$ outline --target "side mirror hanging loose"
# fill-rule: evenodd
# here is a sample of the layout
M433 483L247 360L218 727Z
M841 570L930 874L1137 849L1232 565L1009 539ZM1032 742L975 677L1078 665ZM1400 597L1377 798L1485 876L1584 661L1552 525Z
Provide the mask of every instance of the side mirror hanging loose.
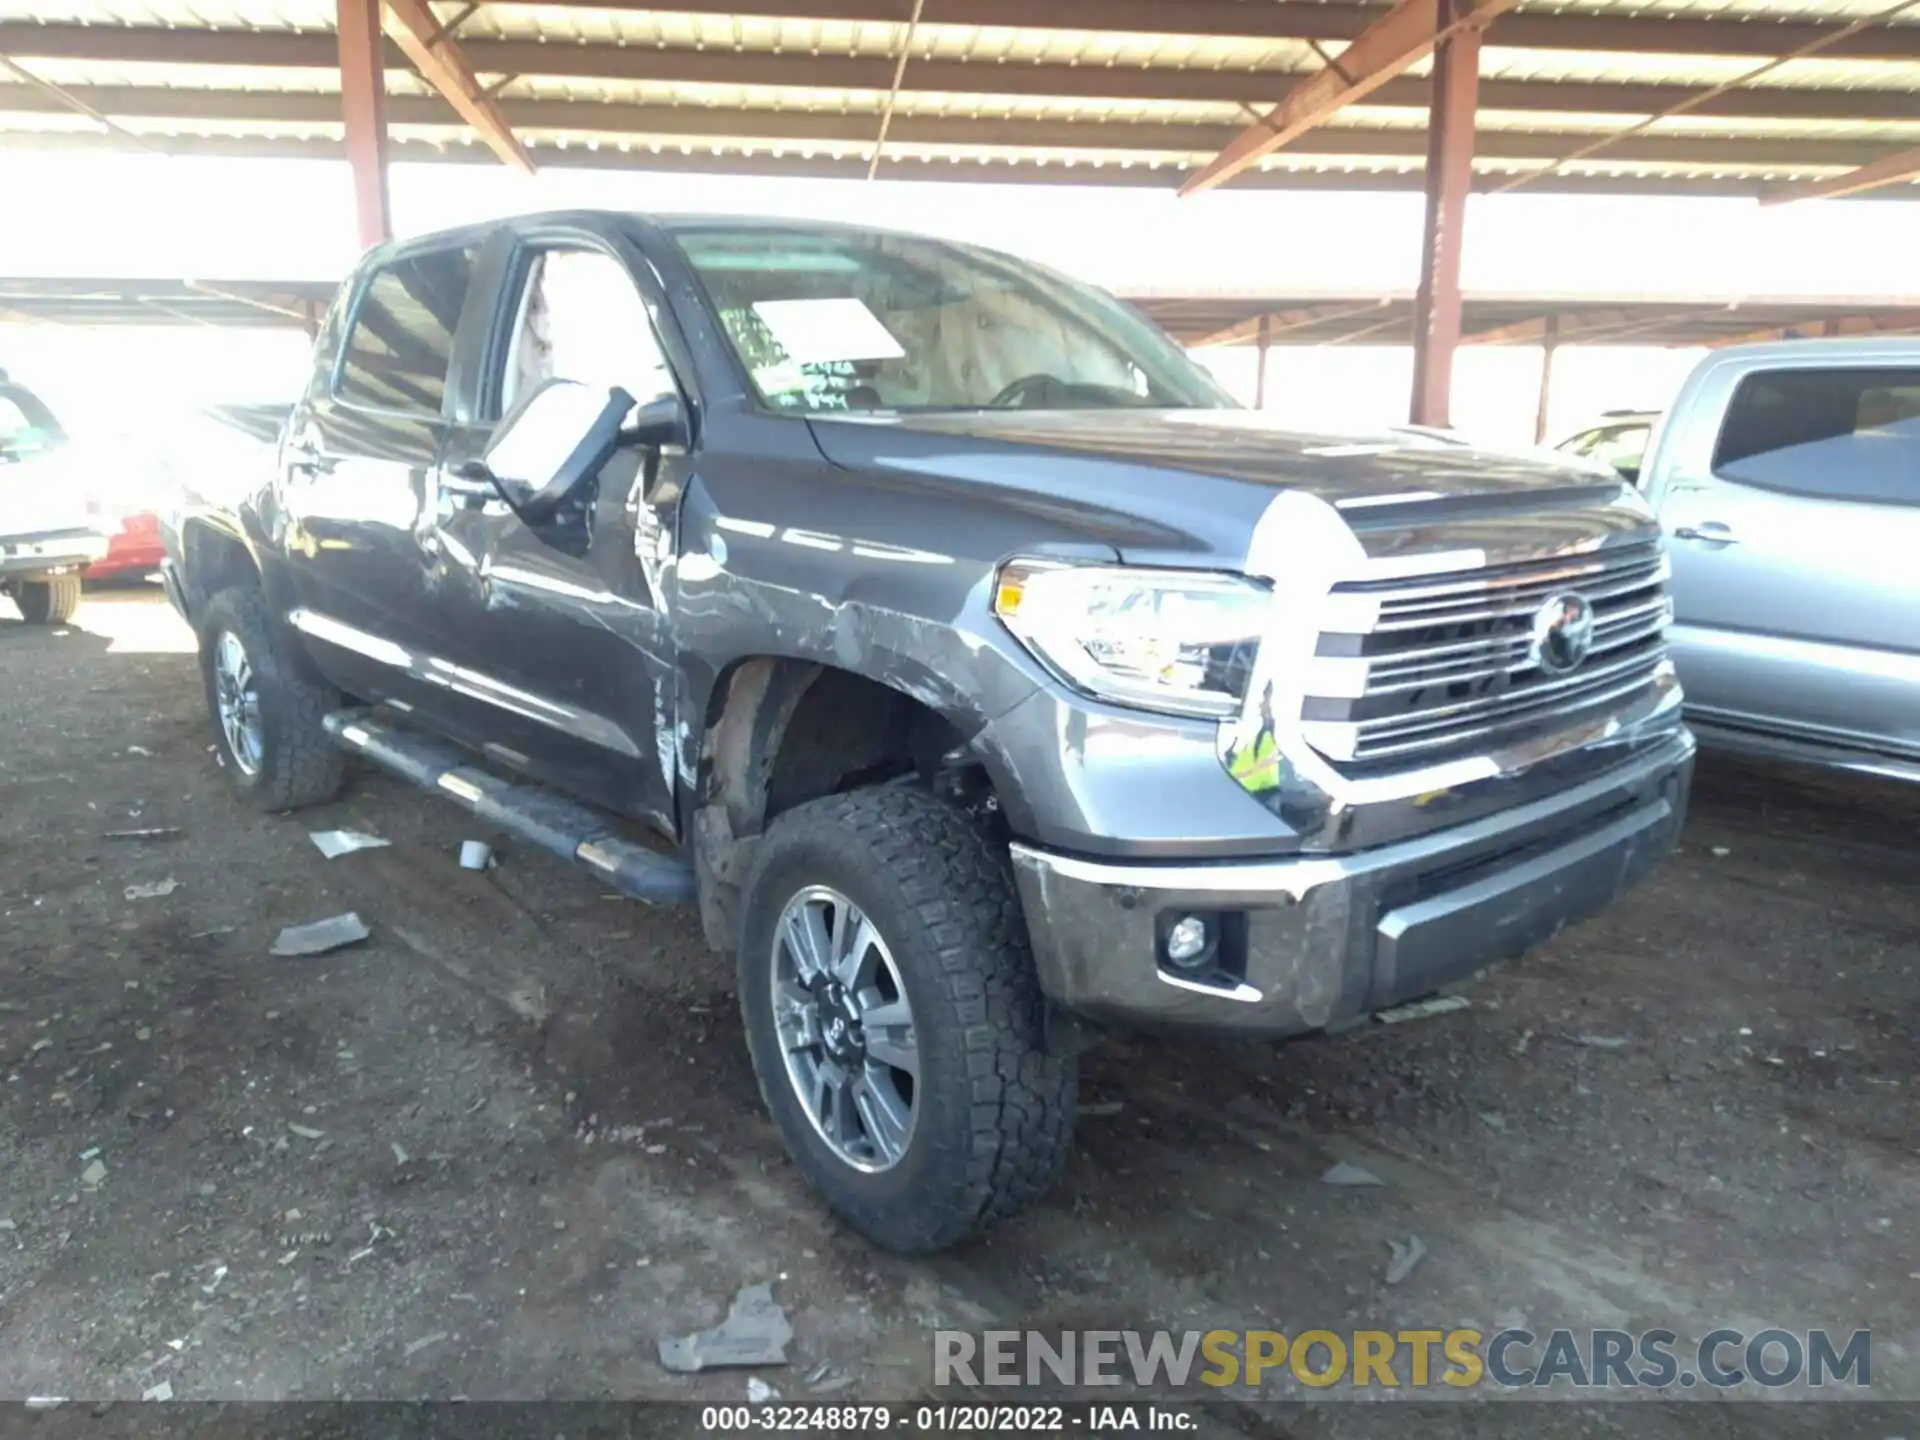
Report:
M621 441L621 426L634 406L634 398L621 388L589 386L575 381L553 379L540 384L505 416L482 458L502 495L526 521L537 522L550 518L572 493L599 471Z

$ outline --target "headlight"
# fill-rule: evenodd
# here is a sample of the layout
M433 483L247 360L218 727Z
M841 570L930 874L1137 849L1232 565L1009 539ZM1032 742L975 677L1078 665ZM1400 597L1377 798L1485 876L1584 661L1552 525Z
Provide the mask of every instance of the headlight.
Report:
M1240 577L1200 572L1014 561L1001 568L994 595L994 612L1035 656L1078 689L1105 700L1146 709L1194 716L1225 717L1239 712L1258 645L1267 625L1272 595L1265 586Z

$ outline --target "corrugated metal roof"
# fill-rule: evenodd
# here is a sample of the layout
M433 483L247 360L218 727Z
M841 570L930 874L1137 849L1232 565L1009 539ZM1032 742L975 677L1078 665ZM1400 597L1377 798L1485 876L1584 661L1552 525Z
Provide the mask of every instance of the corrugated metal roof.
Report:
M717 168L843 167L864 174L903 46L909 57L885 150L885 173L967 176L1071 163L1162 185L1205 161L1383 9L1335 0L947 0L911 29L892 0L740 0L748 9L698 0L667 9L437 0L435 8L536 158L617 165L619 156L672 156ZM327 154L340 137L331 0L0 0L0 52L58 91L7 77L0 85L0 143L120 144L85 109L171 149ZM1887 11L1889 0L1526 0L1487 32L1475 173L1485 185L1552 166L1574 148L1634 126L1703 88L1735 80L1813 36ZM1689 115L1661 120L1589 157L1561 164L1540 186L1752 193L1772 183L1837 174L1920 143L1920 4L1895 24L1870 27L1819 55L1783 64ZM1417 184L1426 121L1424 63L1256 166L1235 183ZM461 159L477 148L455 113L397 58L387 69L395 140Z

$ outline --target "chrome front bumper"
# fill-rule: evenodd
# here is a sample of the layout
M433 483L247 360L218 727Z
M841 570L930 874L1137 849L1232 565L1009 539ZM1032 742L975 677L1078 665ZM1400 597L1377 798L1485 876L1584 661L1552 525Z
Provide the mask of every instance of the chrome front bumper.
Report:
M1060 1007L1096 1020L1215 1029L1276 1038L1320 1030L1410 1000L1541 943L1643 879L1673 846L1683 823L1694 748L1691 735L1679 730L1668 744L1567 791L1439 832L1350 854L1202 863L1118 863L1061 856L1015 843L1012 855L1043 990ZM1173 921L1190 913L1208 918L1215 940L1211 961L1186 973L1161 958L1162 937Z

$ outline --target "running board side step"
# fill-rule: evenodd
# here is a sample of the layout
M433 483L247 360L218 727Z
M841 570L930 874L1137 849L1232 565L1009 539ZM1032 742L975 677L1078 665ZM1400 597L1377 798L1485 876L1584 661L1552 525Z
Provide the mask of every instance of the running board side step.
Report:
M324 727L340 746L423 788L459 802L479 819L565 860L584 862L627 895L654 904L692 904L696 899L693 867L622 836L602 813L535 785L509 782L472 765L469 757L452 746L375 719L369 711L351 708L326 715Z

